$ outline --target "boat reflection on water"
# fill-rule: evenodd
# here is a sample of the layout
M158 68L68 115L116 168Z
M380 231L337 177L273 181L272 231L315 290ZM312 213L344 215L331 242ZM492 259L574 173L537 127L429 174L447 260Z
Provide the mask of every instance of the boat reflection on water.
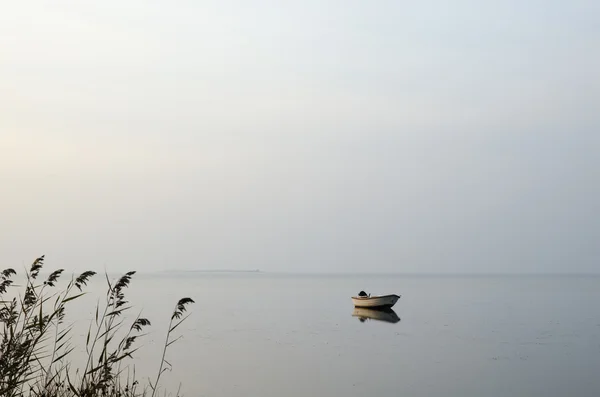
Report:
M355 307L352 316L354 317L358 317L360 322L364 322L368 319L373 320L391 323L396 323L400 321L400 319L396 313L390 308L382 308L378 309L372 308L363 308Z

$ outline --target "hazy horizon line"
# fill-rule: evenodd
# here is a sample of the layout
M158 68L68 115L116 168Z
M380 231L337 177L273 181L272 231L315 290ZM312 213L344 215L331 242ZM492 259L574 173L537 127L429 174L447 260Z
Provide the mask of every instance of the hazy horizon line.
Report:
M173 270L140 271L139 274L162 273L244 273L282 275L288 275L292 276L296 275L337 276L346 276L350 275L363 276L463 276L600 276L600 272L525 272L521 273L515 272L359 272L355 271L337 272L299 271L272 271L256 269L255 270L231 269L176 269Z
M165 275L181 273L212 274L243 274L287 276L382 276L405 277L541 277L545 276L550 277L600 277L600 272L525 272L521 273L511 272L362 272L350 271L346 272L288 271L268 271L257 269L252 270L220 269L176 269L172 270L133 270L138 275ZM103 271L96 274L100 275L119 276L125 274L125 271ZM82 271L76 271L66 272L62 273L64 277L78 275ZM53 271L43 271L39 273L38 279L42 279Z

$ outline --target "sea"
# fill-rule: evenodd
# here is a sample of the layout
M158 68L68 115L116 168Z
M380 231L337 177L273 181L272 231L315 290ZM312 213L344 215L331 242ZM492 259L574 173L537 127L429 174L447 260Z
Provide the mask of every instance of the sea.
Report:
M173 332L172 339L180 337L166 352L167 370L162 376L161 387L174 395L219 397L394 396L486 396L490 397L523 396L535 397L600 396L600 276L560 275L441 276L431 275L372 275L179 272L136 274L125 293L132 307L125 321L139 314L152 321L146 335L137 341L139 349L130 363L141 383L156 376L171 314L179 298L190 297L196 302L188 307L189 317ZM87 325L95 316L93 306L105 287L106 280L98 276L89 286L90 293L76 303L69 319L78 324L73 340L84 345ZM374 294L399 294L401 298L391 312L355 311L350 298L362 290Z

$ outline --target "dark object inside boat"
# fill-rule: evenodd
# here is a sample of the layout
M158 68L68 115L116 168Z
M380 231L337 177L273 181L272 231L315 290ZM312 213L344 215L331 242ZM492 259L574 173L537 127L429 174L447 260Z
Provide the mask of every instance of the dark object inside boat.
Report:
M363 297L368 297L368 294L364 291L360 291L358 295L358 296Z

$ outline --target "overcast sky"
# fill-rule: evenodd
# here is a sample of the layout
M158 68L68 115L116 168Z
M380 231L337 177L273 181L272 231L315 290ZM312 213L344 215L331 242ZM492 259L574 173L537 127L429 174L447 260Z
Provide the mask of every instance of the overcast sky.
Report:
M599 1L457 1L316 0L290 1L228 1L105 0L99 1L13 1L0 4L0 267L18 267L45 253L51 266L75 270L239 269L321 272L596 272L600 270L600 5Z

